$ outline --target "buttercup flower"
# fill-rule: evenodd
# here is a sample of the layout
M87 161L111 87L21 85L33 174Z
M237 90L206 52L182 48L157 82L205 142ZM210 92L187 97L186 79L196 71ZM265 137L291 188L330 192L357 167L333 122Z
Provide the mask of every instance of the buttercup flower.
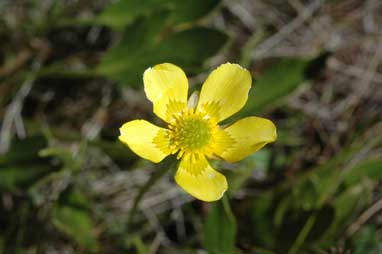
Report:
M168 155L178 153L177 158L181 160L175 176L175 181L187 192L196 198L205 201L214 201L220 199L228 188L225 176L212 168L207 159L220 158L229 162L236 162L257 151L268 143L275 141L277 135L275 125L269 120L253 116L244 118L228 126L219 126L218 123L229 117L241 109L247 101L248 93L252 83L249 71L236 64L227 63L221 65L211 73L203 84L198 101L192 95L188 102L188 80L182 69L170 63L164 63L145 70L143 77L146 96L153 104L153 110L155 114L168 124L168 128L162 128L143 120L135 120L125 123L120 129L119 139L128 145L130 149L143 158L156 163L161 161Z

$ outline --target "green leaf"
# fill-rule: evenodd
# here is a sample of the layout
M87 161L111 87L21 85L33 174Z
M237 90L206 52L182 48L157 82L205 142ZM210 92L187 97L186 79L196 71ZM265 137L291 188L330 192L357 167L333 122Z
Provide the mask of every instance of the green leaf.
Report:
M42 157L55 157L61 160L61 162L66 166L64 167L69 168L74 171L82 169L81 168L82 164L81 151L74 151L66 147L62 147L56 146L58 147L49 147L41 150L39 154Z
M92 251L96 251L98 248L98 244L96 238L94 234L94 226L92 221L89 215L85 211L71 207L67 206L57 206L53 211L52 218L52 222L56 228L77 242L80 246Z
M136 247L134 248L138 251L135 253L140 254L145 254L150 252L149 248L145 244L143 240L141 235L133 235L126 239L126 243L127 247Z
M374 254L381 253L382 247L382 238L381 229L376 226L378 225L368 224L363 227L360 231L360 232L355 235L352 240L354 244L353 252L351 253L358 254Z
M32 201L36 206L40 206L53 200L57 200L61 194L62 190L61 188L53 188L53 186L61 185L63 181L68 181L68 178L71 177L71 171L67 169L62 169L51 173L39 179L28 188L27 192Z
M234 252L236 231L237 231L236 220L231 210L227 196L223 196L222 200L218 202L213 203L211 209L204 226L204 244L209 254L233 254Z
M172 0L175 8L170 17L171 23L178 24L182 23L191 22L200 18L201 18L211 12L222 0L184 0L180 1L176 0Z
M335 198L333 202L333 206L336 212L336 220L333 229L335 232L339 232L353 220L357 217L359 212L366 206L370 199L372 195L372 189L370 186L368 187L363 183L361 183L350 187L346 189L342 192Z
M113 80L119 81L123 84L131 85L137 87L142 81L142 75L144 70L151 65L156 63L152 58L151 52L160 39L159 37L160 33L164 28L168 14L166 11L152 16L148 19L140 19L132 25L126 28L122 38L119 42L107 51L96 70L99 74L104 75Z
M84 193L85 192L80 191L80 189L72 187L68 192L64 193L65 194L61 196L62 201L60 201L60 202L70 206L82 209L90 209L91 205L91 201L90 200Z
M170 62L180 66L188 73L200 70L203 63L210 57L216 54L226 42L228 38L224 33L210 28L196 27L178 32L162 33L165 26L166 18L167 13L162 13L148 19L142 20L127 28L121 42L109 50L105 55L101 63L97 68L97 72L121 83L121 84L138 87L142 82L142 75L145 69L159 63Z
M146 16L155 11L169 7L170 0L147 0L143 1L139 0L121 0L111 5L102 12L98 17L97 22L119 29L131 24L136 19L141 16Z
M4 189L12 191L18 189L18 188L29 184L36 180L50 170L46 165L27 165L23 167L14 167L0 168L0 189Z
M175 0L147 0L143 1L139 0L121 0L107 7L97 18L96 22L118 29L122 28L133 23L137 18L151 15L156 12L166 10L170 10L171 12L169 19L170 24L180 24L194 21L203 17L212 11L222 0L181 0L183 1Z
M343 181L343 170L333 170L335 169L339 169L345 166L344 164L359 150L358 144L353 144L345 148L329 160L322 164L314 167L304 174L302 174L298 177L294 178L289 181L285 182L284 191L288 192L292 191L293 196L289 196L290 204L296 208L303 207L306 209L320 208L327 200L335 194L340 185Z
M305 79L304 72L309 63L309 60L299 59L282 59L268 69L260 76L256 77L252 88L251 88L246 106L238 113L235 119L242 118L242 117L258 113L263 111L269 107L272 106L281 99L286 96L301 84Z
M376 180L381 180L382 178L382 160L380 159L374 159L370 160L367 160L360 163L354 166L349 172L346 177L345 182L350 185L359 182L362 178L367 177Z
M251 202L251 221L252 223L251 230L249 235L264 246L272 246L274 241L274 232L275 228L273 222L273 218L272 207L275 201L274 196L272 192L266 192L254 198Z
M120 164L130 164L136 160L137 160L137 157L128 147L118 140L119 141L117 141L95 140L90 142L90 145L99 148L109 156L112 158L115 163Z
M277 253L301 253L297 251L303 246L316 241L322 238L334 220L335 214L333 207L329 206L324 206L317 210L305 210L301 209L295 210L288 210L286 216L275 235L277 246L276 244Z
M155 50L158 50L157 54L158 60L169 61L179 65L186 70L194 71L199 70L201 65L205 62L206 59L216 54L226 42L228 38L225 34L217 30L201 27L196 27L176 33L163 39L162 41Z
M322 244L333 245L333 239L335 239L344 232L351 222L355 220L359 215L359 214L365 207L369 202L371 196L372 190L372 186L367 186L366 187L367 183L360 183L360 184L352 186L346 189L335 197L334 197L332 202L335 213L335 219L322 239L320 239L320 243Z
M260 175L263 175L265 179L270 160L270 150L264 148L259 151L249 156L240 162L234 171L228 171L226 175L230 184L230 188L228 190L229 193L232 194L239 190L253 174L255 169Z
M42 157L55 157L59 159L63 164L64 168L71 169L69 170L77 171L81 170L81 169L86 157L87 142L86 141L82 141L77 149L69 148L70 147L54 146L48 147L40 151L39 154Z
M39 160L38 152L47 146L47 141L44 136L39 135L35 135L37 136L32 136L21 140L17 140L12 143L8 152L3 155L0 155L0 165L21 164L19 163L29 162L33 160Z

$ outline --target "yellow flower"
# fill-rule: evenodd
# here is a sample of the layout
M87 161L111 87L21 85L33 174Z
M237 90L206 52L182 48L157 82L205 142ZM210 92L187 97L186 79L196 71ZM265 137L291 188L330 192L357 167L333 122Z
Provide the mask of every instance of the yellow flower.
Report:
M256 117L247 117L238 121L227 127L219 126L218 123L234 114L242 108L247 100L252 81L249 71L236 64L227 63L220 66L212 72L203 84L198 101L192 96L188 102L188 80L182 69L170 63L164 63L145 70L143 77L146 96L153 104L153 112L168 124L168 128L162 128L143 120L135 120L125 123L120 129L119 139L128 145L130 149L143 158L157 163L163 160L168 155L178 153L177 158L181 160L175 176L175 181L187 192L196 198L205 201L214 201L220 199L228 188L225 176L213 169L206 158L220 158L229 162L236 162L257 151L270 142L275 141L277 135L275 125L267 119Z

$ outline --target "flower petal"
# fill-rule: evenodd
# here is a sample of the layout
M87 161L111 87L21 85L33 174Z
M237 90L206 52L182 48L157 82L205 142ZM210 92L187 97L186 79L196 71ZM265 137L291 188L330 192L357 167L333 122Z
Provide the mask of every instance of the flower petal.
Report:
M172 114L179 112L187 107L188 81L186 76L182 69L175 65L168 63L163 63L147 69L143 74L144 86L146 95L153 104L153 110L156 115L168 123L171 119Z
M221 65L211 73L202 86L198 108L199 111L205 111L216 118L218 121L222 121L235 113L241 109L247 101L249 89L250 89L252 81L249 71L236 64L227 63Z
M215 201L221 198L228 187L227 182L225 176L218 172L210 166L207 160L203 155L189 154L185 154L182 159L179 166L175 176L175 179L178 185L182 187L188 193L198 199L209 202L210 201Z
M256 117L248 117L240 120L223 130L231 138L231 142L229 144L225 143L224 148L218 149L215 152L218 156L229 162L235 162L240 160L257 151L267 144L276 140L277 136L276 128L274 124L269 120L264 118Z
M119 140L128 145L131 150L143 158L151 161L157 163L164 159L168 155L172 152L169 145L169 140L167 135L167 130L156 126L144 120L134 120L124 124L120 129L120 133Z

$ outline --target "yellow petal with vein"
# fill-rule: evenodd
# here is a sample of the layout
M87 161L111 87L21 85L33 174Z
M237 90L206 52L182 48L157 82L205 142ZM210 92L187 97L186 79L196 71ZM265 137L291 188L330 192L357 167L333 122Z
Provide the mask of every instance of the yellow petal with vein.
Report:
M179 166L175 176L175 179L178 185L191 195L200 200L208 202L213 201L219 200L227 189L228 187L227 182L225 176L220 173L211 167L206 159L203 155L197 155L185 154L182 159Z
M224 131L230 138L230 142L224 142L224 148L217 149L215 152L218 156L230 162L235 162L240 160L259 150L268 143L275 141L277 137L276 126L269 120L264 118L256 117L248 117L240 120L236 122L230 126L224 129Z
M203 85L201 90L199 103L198 106L198 111L204 111L215 117L219 121L224 120L238 111L244 106L247 100L249 89L250 89L252 80L249 71L236 64L227 63L221 65L211 73Z
M182 69L175 65L168 63L163 63L147 69L144 73L143 77L146 96L153 104L153 112L164 121L169 122L174 114L179 112L187 107L188 85L188 81L186 76Z
M128 145L130 149L138 155L143 158L151 161L157 163L164 159L168 155L171 153L167 132L167 130L156 126L144 120L134 120L124 124L120 129L120 133L119 140Z

